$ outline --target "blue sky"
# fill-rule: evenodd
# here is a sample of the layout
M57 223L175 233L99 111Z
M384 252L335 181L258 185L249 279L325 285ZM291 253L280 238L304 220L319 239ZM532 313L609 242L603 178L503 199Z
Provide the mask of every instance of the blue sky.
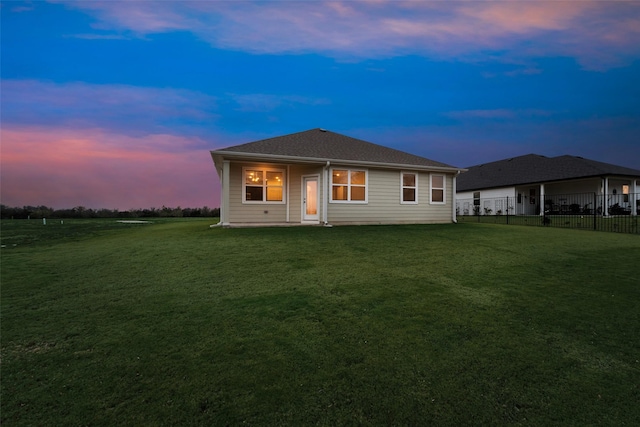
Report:
M167 206L219 207L219 183L208 150L319 127L461 167L532 153L550 156L568 154L640 169L640 2L530 2L268 1L257 2L117 1L101 2L1 2L2 203L13 206L42 204L59 208L79 206L123 209Z

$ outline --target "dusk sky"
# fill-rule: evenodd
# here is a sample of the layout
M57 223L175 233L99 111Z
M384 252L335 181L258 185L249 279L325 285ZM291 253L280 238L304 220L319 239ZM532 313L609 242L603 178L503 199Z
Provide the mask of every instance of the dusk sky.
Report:
M259 2L83 1L23 2L1 1L1 203L11 206L44 205L56 208L84 207L118 209L219 206L219 181L208 151L318 127L461 167L532 153L548 156L571 154L640 170L640 2L539 1L535 2L263 1Z

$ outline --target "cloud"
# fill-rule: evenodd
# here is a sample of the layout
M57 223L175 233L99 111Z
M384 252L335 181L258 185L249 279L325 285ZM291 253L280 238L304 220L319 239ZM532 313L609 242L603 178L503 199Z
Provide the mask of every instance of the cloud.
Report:
M99 22L93 24L92 27L98 29L109 29L118 28L132 31L139 34L145 34L187 29L198 23L197 17L191 18L184 12L191 8L185 3L186 8L182 9L181 2L174 3L164 2L120 1L96 1L80 2L72 0L59 2L65 4L70 8L83 10L99 18Z
M250 112L270 112L281 107L290 107L298 105L327 105L331 103L328 99L318 98L310 98L301 96L293 95L254 94L230 94L229 96L237 105L239 111Z
M569 154L640 170L640 146L637 142L640 131L640 121L638 117L629 115L606 117L570 117L560 111L517 110L475 110L456 112L463 123L410 126L370 127L363 129L351 129L351 135L453 165L464 167L532 153L550 156ZM554 114L554 120L534 119L539 116L545 117ZM517 120L521 116L529 116L530 120ZM508 118L512 114L515 118Z
M636 58L640 50L640 4L633 2L543 2L525 1L503 2L320 2L67 2L68 7L82 10L96 18L95 28L131 32L140 36L171 31L190 31L215 47L263 54L300 53L313 52L344 59L355 58L387 57L408 54L424 55L444 59L475 60L480 53L499 52L497 59L531 56L574 56L585 68L600 69L626 64Z
M494 109L490 110L475 110L453 111L442 114L448 117L458 119L478 118L485 119L508 119L516 117L515 111L506 109Z
M27 12L34 10L34 7L32 6L16 6L11 8L11 11L14 12L18 13Z
M112 34L98 34L89 33L85 34L73 34L66 37L68 37L89 40L126 40L129 38L122 35Z
M552 111L540 110L530 108L524 109L515 109L497 108L499 109L485 110L471 110L449 111L442 113L443 116L458 120L508 120L539 117L548 117L554 114Z
M545 117L550 116L552 112L543 110L533 109L489 109L485 110L472 110L450 111L442 114L446 117L460 120L471 119L509 119L535 117Z
M114 84L90 84L82 82L58 83L35 80L2 80L2 110L3 122L18 124L58 125L63 124L78 127L88 127L92 126L105 127L144 129L147 133L153 130L157 132L165 128L167 124L207 124L217 119L215 98L198 92L182 89L142 87Z
M76 128L94 127L115 129L125 133L153 133L170 132L180 129L187 133L210 134L213 126L221 119L221 110L229 106L238 113L268 113L294 109L300 106L318 106L331 104L330 99L288 94L248 93L226 93L213 96L185 89L144 87L114 84L93 84L82 82L59 83L37 80L2 80L2 122L16 125L65 126Z
M98 129L65 129L54 127L8 127L3 125L0 133L2 140L2 203L10 206L45 205L57 208L70 208L76 206L84 206L94 208L125 209L168 206L197 207L204 206L217 207L219 203L219 182L208 150L200 148L206 144L199 139L167 134L155 134L138 137L133 137Z

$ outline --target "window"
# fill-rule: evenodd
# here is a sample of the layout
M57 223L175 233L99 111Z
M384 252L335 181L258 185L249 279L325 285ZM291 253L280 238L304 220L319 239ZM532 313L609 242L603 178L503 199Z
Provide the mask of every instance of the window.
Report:
M332 169L331 180L331 202L367 202L367 170L339 169Z
M436 203L445 204L445 175L439 175L431 174L431 203Z
M480 206L480 200L481 200L480 196L480 192L474 192L473 195L474 202L474 206Z
M284 178L284 171L277 169L253 168L243 168L243 173L244 177L243 186L244 202L255 203L267 202L280 203L284 202L283 192Z
M623 202L628 203L629 201L629 185L622 185L623 201Z
M401 203L406 204L418 204L417 195L417 185L418 183L417 178L417 174L411 173L401 172Z

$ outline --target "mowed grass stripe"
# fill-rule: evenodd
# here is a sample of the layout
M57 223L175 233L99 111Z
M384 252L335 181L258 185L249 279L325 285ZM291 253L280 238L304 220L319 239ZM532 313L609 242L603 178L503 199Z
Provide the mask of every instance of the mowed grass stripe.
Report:
M541 228L509 227L479 224L313 228L241 229L210 229L208 220L166 220L140 226L92 222L63 224L75 227L70 235L19 221L3 222L3 241L19 234L25 242L2 250L2 420L4 424L253 425L388 425L533 423L538 424L632 424L638 419L640 327L637 261L640 257L640 240L636 236Z

